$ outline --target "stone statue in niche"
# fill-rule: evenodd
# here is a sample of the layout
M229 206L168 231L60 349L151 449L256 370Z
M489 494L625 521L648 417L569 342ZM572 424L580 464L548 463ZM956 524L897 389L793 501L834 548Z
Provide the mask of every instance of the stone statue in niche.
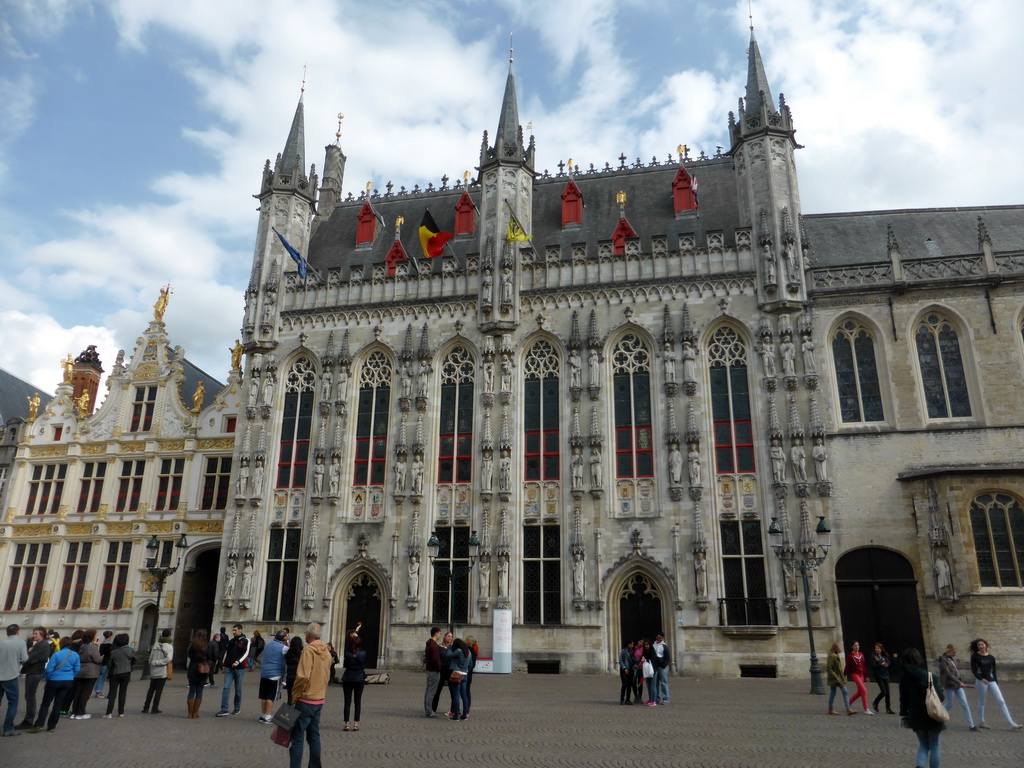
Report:
M571 471L571 488L574 490L580 490L583 486L583 461L581 448L577 446L572 448Z
M577 551L573 553L573 579L574 597L580 599L584 598L585 594L585 585L584 558L582 552Z
M795 481L799 483L807 483L805 454L805 450L802 442L794 441L790 453L791 461L793 468Z
M599 446L593 446L591 449L590 459L591 477L591 489L594 490L600 489L602 485L602 463L601 450Z
M323 458L318 455L313 470L313 496L323 496L323 486L326 467L325 469Z
M406 486L406 475L407 467L405 459L397 459L394 465L394 492L397 494L404 494Z
M499 598L507 598L509 586L509 559L508 555L501 555L498 559Z
M493 456L491 451L485 451L482 458L480 482L480 488L482 492L491 493L493 485Z
M322 374L321 378L320 397L322 402L330 402L333 388L333 374L328 370Z
M420 564L418 554L414 552L409 556L408 575L408 598L418 598L419 594L419 580Z
M786 460L785 453L778 438L774 438L769 451L772 465L773 483L780 484L786 482Z
M701 486L701 461L697 443L690 443L687 456L688 470L688 479L691 486Z
M253 575L254 570L252 562L247 559L244 566L242 576L241 595L241 599L246 600L251 599Z
M305 570L305 579L303 591L303 595L305 599L310 600L314 598L315 594L316 566L313 558L307 558Z
M263 384L262 401L262 405L270 406L272 404L275 386L276 384L274 375L268 373L264 378Z
M672 343L665 342L664 348L665 379L667 383L675 383L676 379L676 372L675 365L676 357Z
M696 595L700 598L707 597L707 570L706 553L698 550L695 554L694 564Z
M814 442L812 448L812 457L815 463L815 471L816 479L821 482L828 482L827 458L828 454L824 444L824 439L820 436L814 438Z
M499 490L507 492L511 490L511 459L507 450L503 450L499 462Z
M797 572L795 567L784 567L785 588L787 597L795 597L798 595Z
M512 392L512 362L509 355L505 355L502 360L501 367L501 390L504 392Z
M683 469L683 459L682 454L677 444L672 444L669 455L669 464L670 484L674 486L681 486Z
M421 454L417 454L414 459L412 466L412 493L420 496L423 492L423 483L424 465Z
M775 285L777 281L777 259L769 243L765 243L762 247L764 261L766 273L765 283L768 285Z
M230 598L234 592L236 583L237 573L237 566L234 559L229 559L225 573L223 598Z
M338 372L337 381L337 385L335 395L336 399L341 400L346 400L346 393L349 376L348 370L343 366Z
M412 394L412 374L410 365L407 363L402 367L401 380L401 396L404 398L410 398Z
M682 343L683 375L684 381L695 381L696 377L695 364L696 350L692 343L687 340Z
M430 363L427 361L421 361L420 363L418 375L418 384L417 397L426 397L429 381L429 377L432 369Z
M479 593L480 597L485 599L489 597L490 573L490 561L486 558L482 558L478 565Z
M568 361L570 372L570 387L578 388L582 387L582 361L578 351L574 349L570 351Z
M329 495L335 497L339 495L340 491L340 473L341 469L340 464L340 457L334 456L331 463L329 481Z
M588 355L589 375L590 379L589 384L590 387L596 387L600 386L600 375L599 354L597 348L591 348Z
M815 344L812 342L809 334L804 334L801 346L803 365L805 375L816 375L816 368L813 354L815 349Z
M243 496L248 492L248 485L250 474L249 462L248 458L242 458L240 463L238 475L236 481L236 495Z
M485 270L483 273L481 285L481 296L483 305L488 306L492 305L492 276L490 270Z
M795 346L792 341L791 336L785 335L780 346L780 351L783 362L783 371L785 376L795 376Z
M757 351L761 359L765 377L772 377L776 376L776 367L774 350L771 344L762 341L758 346Z
M513 278L511 270L505 270L502 276L502 303L510 306L513 302Z
M248 388L247 406L253 408L257 405L259 393L259 380L254 376L252 376L249 381Z
M952 575L950 566L944 555L937 555L934 563L933 570L936 582L936 594L941 597L951 597L953 593Z
M483 381L483 392L493 392L494 370L494 361L488 358L484 360L482 365Z
M258 455L254 463L253 476L253 495L258 496L262 494L264 475L264 470L263 459Z

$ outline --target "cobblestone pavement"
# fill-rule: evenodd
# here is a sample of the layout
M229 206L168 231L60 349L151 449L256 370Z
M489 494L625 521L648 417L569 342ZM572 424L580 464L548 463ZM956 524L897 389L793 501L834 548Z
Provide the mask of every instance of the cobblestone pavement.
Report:
M330 687L321 725L324 766L420 768L466 764L475 766L653 768L680 765L707 768L876 768L914 765L916 738L912 732L899 728L897 716L826 716L827 698L807 694L807 682L788 680L706 680L671 678L671 704L657 707L618 705L618 678L610 676L475 675L470 720L458 723L422 716L423 673L397 671L389 684L366 687L360 732L342 732L343 699L341 686ZM102 720L106 701L91 700L89 721L61 720L55 732L0 739L0 766L73 764L118 768L122 766L249 768L287 765L287 752L269 741L272 728L258 723L257 680L253 673L247 674L241 715L216 719L221 688L207 688L200 720L186 720L184 675L179 674L165 689L161 715L140 714L147 682L131 682L125 719ZM968 732L958 706L941 741L944 768L1021 768L1024 764L1024 732L1011 732L994 711L988 712L990 731ZM1003 689L1012 713L1024 719L1024 683L1007 683ZM445 691L441 698L443 712L450 699Z

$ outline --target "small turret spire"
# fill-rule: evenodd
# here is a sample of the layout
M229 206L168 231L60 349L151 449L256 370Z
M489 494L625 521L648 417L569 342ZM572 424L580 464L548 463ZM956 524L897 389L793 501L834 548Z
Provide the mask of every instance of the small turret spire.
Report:
M763 102L769 113L775 113L776 110L758 46L751 23L750 45L748 52L748 75L745 98L745 113L750 116L759 114Z
M305 78L303 82L299 99L285 146L281 159L280 173L286 175L304 173L305 165L304 118L304 102Z

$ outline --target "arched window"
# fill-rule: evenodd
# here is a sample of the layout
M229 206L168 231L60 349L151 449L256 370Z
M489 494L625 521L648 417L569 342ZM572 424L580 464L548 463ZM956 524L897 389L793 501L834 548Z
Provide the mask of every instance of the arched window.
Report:
M755 468L747 366L746 347L735 330L729 327L722 327L715 331L707 347L710 383L716 468L717 473L753 472Z
M652 420L650 390L650 352L646 345L634 335L630 334L623 337L615 347L612 358L615 429L616 475L619 479L653 477L652 432Z
M979 495L972 503L970 514L981 587L1009 587L1018 588L1024 586L1024 511L1019 500L1004 493L994 493Z
M472 478L472 438L473 434L474 364L470 354L464 347L458 346L449 353L441 368L441 395L438 476L438 483L469 483Z
M927 411L929 418L971 417L971 409L968 388L957 333L949 321L937 314L931 312L920 321L915 334L918 357Z
M559 480L559 374L558 359L549 341L538 341L531 349L525 360L524 407L524 480Z
M873 338L865 327L851 319L840 324L832 339L832 347L841 417L844 423L882 421L884 417Z
M353 484L357 486L383 485L386 477L387 440L393 367L383 352L375 351L370 354L361 370L356 426L356 440Z
M306 484L314 395L315 372L311 360L301 357L293 365L285 378L285 392L277 480L277 488L304 488Z

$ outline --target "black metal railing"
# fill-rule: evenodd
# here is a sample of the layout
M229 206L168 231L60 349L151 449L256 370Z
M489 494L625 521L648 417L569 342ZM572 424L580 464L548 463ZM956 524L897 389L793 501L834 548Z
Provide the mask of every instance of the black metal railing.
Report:
M778 626L776 602L776 598L719 598L719 626Z

